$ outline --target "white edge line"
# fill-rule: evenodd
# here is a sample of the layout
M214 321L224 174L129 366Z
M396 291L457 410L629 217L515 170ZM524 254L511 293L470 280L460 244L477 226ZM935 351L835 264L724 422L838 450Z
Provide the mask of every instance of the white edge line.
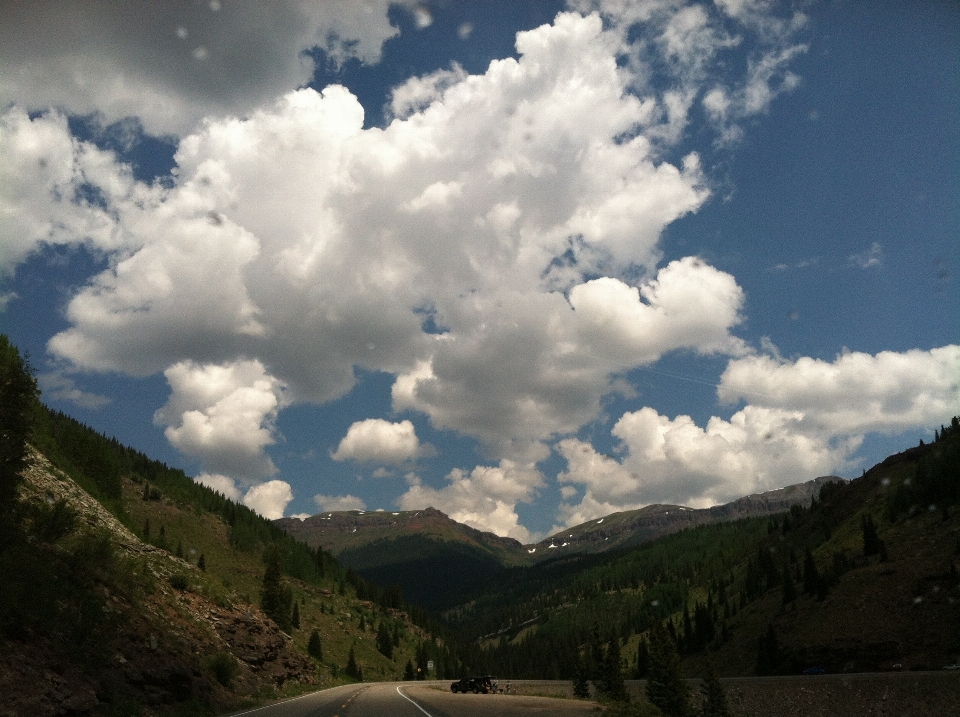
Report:
M396 690L400 696L407 700L416 707L428 717L433 717L417 703L412 699L406 695L401 691L400 686L397 686Z

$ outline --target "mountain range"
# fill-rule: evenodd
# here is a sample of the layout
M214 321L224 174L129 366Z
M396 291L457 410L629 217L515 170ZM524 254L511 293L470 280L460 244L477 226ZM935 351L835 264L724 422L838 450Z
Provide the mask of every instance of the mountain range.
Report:
M564 553L601 553L635 547L687 528L743 518L766 516L789 510L792 505L808 506L824 484L844 480L833 475L762 493L750 495L722 505L704 509L658 504L631 511L619 512L566 529L528 545L459 523L433 507L415 511L359 511L325 512L306 518L281 518L273 522L296 539L329 552L364 577L379 584L400 584L407 598L430 609L445 609L466 598L500 569L536 564Z

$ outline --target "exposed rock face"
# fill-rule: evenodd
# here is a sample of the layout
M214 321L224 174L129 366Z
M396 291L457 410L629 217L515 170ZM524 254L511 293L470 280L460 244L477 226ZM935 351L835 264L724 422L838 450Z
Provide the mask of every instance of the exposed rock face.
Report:
M69 646L51 643L49 636L27 634L18 639L0 639L0 717L29 715L33 717L96 714L108 705L133 700L145 707L145 715L162 713L164 705L193 702L225 710L236 705L241 696L257 694L265 688L293 682L311 684L316 681L315 663L295 649L290 638L254 606L238 601L229 607L220 606L200 594L173 589L168 582L172 573L197 571L196 567L156 547L143 543L77 484L51 466L46 459L34 451L24 477L22 496L28 500L53 502L64 498L77 513L80 530L107 531L118 554L151 574L133 572L130 579L154 582L155 588L133 602L104 583L94 588L102 597L100 609L114 618L107 653L83 664L70 654ZM229 688L218 682L209 662L216 655L236 662Z

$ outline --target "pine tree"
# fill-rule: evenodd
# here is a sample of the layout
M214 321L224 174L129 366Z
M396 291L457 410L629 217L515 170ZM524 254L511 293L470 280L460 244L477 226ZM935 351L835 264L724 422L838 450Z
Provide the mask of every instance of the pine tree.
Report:
M871 514L867 513L862 518L861 523L862 527L864 551L865 556L878 555L881 551L881 541Z
M18 350L4 334L0 334L0 512L4 511L16 501L18 487L29 450L27 442L31 433L38 404L39 391L33 374L33 370L26 358L22 358Z
M143 531L144 540L149 541L151 533L151 526L149 517L145 519Z
M322 642L318 630L314 629L311 633L308 643L307 650L309 655L319 661L323 662Z
M603 670L603 685L605 694L612 699L618 701L629 701L622 672L621 655L619 640L616 636L612 636L608 643L605 656Z
M384 620L381 619L377 634L377 648L379 652L389 659L393 659L393 639L388 628L387 627Z
M178 540L177 547L176 546L175 556L182 559L184 556L182 544L182 541Z
M636 673L638 679L645 679L649 670L649 662L650 658L649 647L649 643L646 636L641 636L638 646L637 653L637 668Z
M714 671L712 665L708 665L707 671L701 686L701 691L703 703L701 713L703 717L730 717L731 713L727 700L725 691Z
M775 631L772 623L769 623L767 633L757 640L758 650L756 668L755 668L757 675L762 676L774 675L778 673L780 660L779 647Z
M197 565L198 569L202 571L206 571L206 567L205 554L201 553L198 560Z
M585 661L582 655L578 653L574 668L573 685L573 693L575 697L582 698L590 698L589 679L589 672Z
M358 680L362 680L362 677L356 662L354 649L353 645L351 645L345 670L346 675Z
M809 548L805 552L804 571L804 593L811 595L816 595L818 591L821 579L816 563Z
M290 603L287 596L293 597L288 590L284 590L281 580L282 571L279 552L271 549L266 556L267 564L262 583L261 596L261 610L285 632L290 632L291 628L290 619Z
M403 680L408 681L412 681L415 679L414 668L411 660L408 659L405 668L404 673Z
M670 635L663 625L658 623L650 629L650 663L646 689L648 699L668 717L689 717L691 711L689 689L685 681L680 676L680 659L675 640Z
M783 573L783 595L782 604L785 606L793 602L797 598L796 590L792 576L789 562L784 566Z
M291 627L295 629L299 629L301 625L299 608L298 606L298 602L294 602L293 607L292 614L290 620Z

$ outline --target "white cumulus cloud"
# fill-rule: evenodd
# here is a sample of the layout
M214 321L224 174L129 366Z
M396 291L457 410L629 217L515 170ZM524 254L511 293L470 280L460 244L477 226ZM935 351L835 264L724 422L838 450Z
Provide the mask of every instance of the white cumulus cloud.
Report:
M260 361L239 361L222 365L202 365L189 362L179 363L164 371L172 390L168 403L156 412L155 421L166 426L165 435L174 447L186 454L200 459L207 472L228 475L248 485L262 478L276 473L276 468L264 449L275 441L274 422L278 411L286 402L282 385L267 373Z
M530 502L535 489L542 485L542 476L532 464L518 464L504 459L498 466L478 466L468 473L459 469L452 470L447 477L448 484L439 490L422 484L416 476L409 476L410 485L407 492L398 499L398 505L403 510L416 510L428 507L435 507L457 521L478 529L513 538L528 544L533 538L532 534L519 523L519 517L515 511L516 502Z
M220 493L227 498L236 502L240 502L242 498L242 494L238 488L235 480L226 475L218 474L202 473L194 478L194 481L211 489Z
M314 496L314 501L322 512L365 510L366 506L365 502L359 497L351 495L333 496L318 494Z
M584 495L579 503L562 503L559 516L563 525L573 525L613 512L666 501L700 508L849 469L867 432L898 433L909 429L930 428L960 411L960 346L951 345L928 351L845 353L832 362L803 358L792 361L757 355L730 360L717 391L726 402L743 398L750 402L726 420L713 416L702 429L688 415L669 418L648 407L622 415L611 431L620 442L622 458L599 454L590 443L572 438L561 441L557 447L568 468L557 477L561 483L584 486Z
M381 419L367 419L352 424L336 450L330 456L335 460L341 461L348 460L394 464L410 461L435 452L430 445L421 445L412 422L408 420L395 423Z
M265 518L271 520L282 518L287 505L293 500L293 493L290 485L283 480L272 480L252 486L243 497L244 504Z

